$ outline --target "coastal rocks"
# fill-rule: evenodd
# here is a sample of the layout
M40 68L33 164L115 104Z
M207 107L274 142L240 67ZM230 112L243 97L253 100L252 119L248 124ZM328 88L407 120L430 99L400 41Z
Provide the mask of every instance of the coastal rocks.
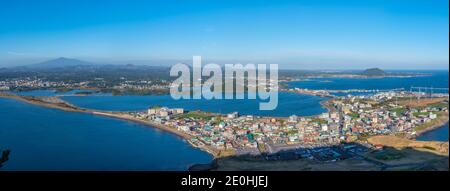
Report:
M214 160L210 163L206 164L195 164L189 167L188 170L189 171L209 171L217 168L218 164L217 166L217 162L218 161Z
M3 150L2 153L0 160L0 168L4 165L2 164L6 162L7 160L8 162L10 151L10 150Z

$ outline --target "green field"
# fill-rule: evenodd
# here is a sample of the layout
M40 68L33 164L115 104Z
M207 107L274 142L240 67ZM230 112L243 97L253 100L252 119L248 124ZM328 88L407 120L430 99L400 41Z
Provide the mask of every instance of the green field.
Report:
M210 120L214 117L217 115L215 115L203 112L193 111L185 114L179 117L188 118L198 119L205 120Z

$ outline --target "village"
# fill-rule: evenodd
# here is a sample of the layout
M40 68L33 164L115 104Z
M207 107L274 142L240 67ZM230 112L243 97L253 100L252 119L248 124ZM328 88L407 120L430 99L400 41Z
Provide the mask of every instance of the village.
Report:
M186 111L182 108L172 108L157 106L150 108L146 111L133 113L133 116L142 120L146 120L172 128L191 136L190 143L202 147L206 145L229 155L262 155L268 160L296 159L303 158L321 161L334 161L357 157L371 149L382 149L382 146L368 144L365 138L376 135L395 135L412 138L419 132L434 125L437 118L444 117L448 122L448 100L445 95L435 99L439 102L418 107L404 103L416 103L419 95L403 92L383 92L371 95L347 96L331 99L323 103L328 111L316 116L302 117L293 115L286 118L269 117L249 115L240 115L237 111L225 115L198 111Z

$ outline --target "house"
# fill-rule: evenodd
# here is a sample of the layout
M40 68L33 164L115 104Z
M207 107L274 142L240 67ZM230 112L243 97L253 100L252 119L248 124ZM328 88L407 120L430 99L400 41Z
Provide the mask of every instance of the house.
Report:
M232 112L234 113L229 113L227 116L228 119L234 119L238 117L239 116L238 112Z
M432 119L436 119L437 117L437 115L431 112L429 114L429 118Z
M157 113L157 109L151 108L149 109L148 110L148 115L155 115Z
M184 113L184 109L182 108L176 108L172 109L172 112L175 114L183 114Z

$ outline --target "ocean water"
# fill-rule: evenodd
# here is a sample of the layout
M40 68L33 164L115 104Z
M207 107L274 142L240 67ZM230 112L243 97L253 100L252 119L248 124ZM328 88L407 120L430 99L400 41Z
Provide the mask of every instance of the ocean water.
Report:
M247 114L265 116L282 116L286 117L292 115L305 116L316 115L327 111L321 106L320 102L326 99L314 96L313 96L287 92L279 92L279 96L278 107L274 110L267 111L259 110L259 102L268 102L264 100L254 100L250 99L236 100L238 99L230 100L223 99L221 100L211 100L199 99L201 100L186 99L174 100L170 95L156 96L99 96L95 95L91 96L64 96L62 99L80 107L101 110L124 111L140 111L145 110L154 105L166 106L172 108L183 108L186 110L198 110L221 113L230 113L236 111L242 114Z
M411 86L420 87L449 88L449 71L420 71L426 73L431 74L430 76L399 78L371 78L367 79L347 78L324 78L310 79L303 81L289 82L289 87L295 87L313 89L345 90L346 89L363 89L370 90L379 89L377 90L389 89L404 88L405 90L409 90ZM417 140L438 141L449 141L448 123L445 126L423 134L417 138ZM332 93L335 95L340 96L344 96L349 94L354 95L360 95L371 94L369 93L364 93L354 92L352 93ZM448 90L434 90L435 93L448 93Z
M294 87L312 89L317 89L340 90L351 89L380 90L403 88L406 90L409 90L411 86L418 87L449 88L449 71L426 71L423 73L431 74L431 76L412 77L398 78L394 77L384 78L369 78L365 79L351 78L317 78L309 79L306 81L301 81L289 82L289 87ZM443 92L448 94L448 91Z
M209 154L194 148L177 136L138 124L121 120L81 113L73 113L26 104L15 100L0 98L0 149L11 149L10 159L1 170L185 170L192 164L209 162L212 158ZM63 95L62 99L81 107L102 110L125 111L141 111L155 105L184 108L188 110L201 110L213 112L226 113L237 111L243 114L248 114L268 116L288 116L293 114L301 116L319 114L326 111L319 103L325 99L318 97L285 92L279 92L279 101L277 109L272 111L262 111L258 109L260 100L174 100L169 96L112 96L108 94L97 94L86 96L73 96L78 90L62 93L58 93L48 90L38 90L29 92L20 92L21 95L46 96ZM386 89L403 88L407 89L411 86L442 87L448 87L448 71L443 72L433 72L433 76L409 78L355 79L346 79L330 78L299 82L291 82L289 86L313 89ZM420 140L427 140L448 141L448 125L423 134L416 139Z
M72 113L59 110L36 106L10 99L0 98L0 149L11 149L10 158L0 170L186 170L192 164L211 162L212 157L207 153L192 147L188 143L176 136L163 131L138 124L121 120L81 113Z
M27 91L15 92L12 93L25 96L34 96L38 97L51 96L64 96L75 95L75 93L80 92L94 92L91 90L72 90L65 92L58 92L54 90L33 90L31 91ZM107 94L95 93L98 95L109 95Z
M432 74L429 76L403 78L372 78L366 79L344 78L324 78L310 79L303 81L289 82L289 86L292 87L315 89L341 90L350 89L361 89L372 90L376 89L380 90L402 88L409 90L411 86L418 87L448 88L449 84L449 71L420 71L425 73ZM449 141L448 123L445 126L423 134L416 138L417 140L430 141ZM348 94L359 95L371 94L369 93L362 93L354 92L352 93L334 93L334 95L340 96L344 96ZM434 90L435 93L448 93L448 90Z
M449 125L448 123L442 127L425 133L421 135L416 138L417 140L426 141L449 141Z

